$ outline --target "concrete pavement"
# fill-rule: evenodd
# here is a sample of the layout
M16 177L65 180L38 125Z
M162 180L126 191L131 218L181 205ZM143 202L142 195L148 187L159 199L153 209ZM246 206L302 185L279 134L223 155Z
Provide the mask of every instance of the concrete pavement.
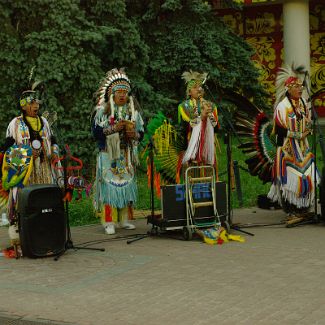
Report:
M114 239L104 234L102 227L98 224L72 228L72 238L75 246L92 241L92 247L106 248L104 252L89 250L68 250L57 262L50 258L32 259L24 258L17 260L0 257L0 324L19 324L23 325L42 324L89 325L112 325L210 324L325 324L325 228L323 223L287 229L282 225L244 228L255 236L249 236L233 230L233 234L241 234L246 239L246 243L232 242L221 245L206 245L199 239L184 241L181 236L170 232L161 236L153 236L128 244L124 235L147 232L150 228L145 219L139 217L135 222L137 229L133 231L118 230ZM285 216L281 210L262 210L257 208L234 210L233 221L241 223L279 223ZM0 230L0 248L8 245L7 228L3 226Z

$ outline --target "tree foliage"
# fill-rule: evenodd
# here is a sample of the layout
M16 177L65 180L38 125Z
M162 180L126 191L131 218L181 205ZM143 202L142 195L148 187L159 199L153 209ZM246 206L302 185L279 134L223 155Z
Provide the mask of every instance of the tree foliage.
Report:
M210 80L208 84L213 94L218 95L219 89L233 89L243 92L258 102L263 102L263 91L257 80L258 73L250 59L253 50L242 39L233 33L214 15L210 1L193 0L5 0L0 0L0 41L2 45L0 52L0 95L2 99L2 109L0 113L1 136L4 140L6 127L11 118L18 114L17 95L21 89L27 87L28 77L32 67L36 66L35 75L46 83L46 96L45 109L57 112L59 117L56 126L56 132L61 144L69 144L73 152L88 162L93 162L96 147L90 131L90 115L94 105L94 95L106 71L114 67L124 66L133 84L133 91L140 103L145 117L149 117L159 110L172 114L176 111L177 103L184 98L185 87L181 78L182 71L190 69L209 72Z

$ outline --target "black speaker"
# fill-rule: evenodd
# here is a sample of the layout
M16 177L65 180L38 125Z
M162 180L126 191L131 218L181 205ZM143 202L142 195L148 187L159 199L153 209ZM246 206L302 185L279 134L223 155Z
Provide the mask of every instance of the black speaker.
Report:
M59 254L65 250L66 238L67 234L66 223L62 191L58 186L50 184L46 185L33 185L23 188L18 194L17 216L18 214L20 240L23 256L32 257L34 258L39 257L51 256Z
M186 209L185 188L185 184L179 184L175 185L169 185L161 187L162 220L160 220L161 226L165 228L181 227L186 226ZM226 189L227 187L225 182L216 182L215 190L216 206L221 222L225 221L227 217L227 194ZM208 190L209 184L195 184L192 191L195 202L211 201L211 190ZM214 217L213 207L211 206L206 207L196 208L194 217L196 221L203 221L212 216Z

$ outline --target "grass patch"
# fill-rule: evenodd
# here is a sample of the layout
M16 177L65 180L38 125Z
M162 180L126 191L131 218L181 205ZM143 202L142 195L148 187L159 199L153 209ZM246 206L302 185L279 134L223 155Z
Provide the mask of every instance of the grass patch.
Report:
M69 217L69 221L71 226L78 226L83 225L94 224L99 222L99 218L97 218L93 206L92 198L90 197L86 197L81 200L75 201L77 200L73 200L69 203L68 207Z
M250 175L247 168L245 161L248 157L237 148L238 144L237 140L233 140L231 146L231 156L232 160L238 162L239 170L239 174L242 196L242 207L249 207L256 206L257 198L258 194L267 194L270 188L271 183L264 184L258 177ZM220 140L220 144L221 152L218 156L219 172L219 176L220 180L226 182L228 185L227 169L227 165L228 161L227 156L227 148L225 144ZM236 189L231 191L231 203L233 208L240 208L240 203L238 195L239 192Z
M240 179L242 195L243 207L251 207L256 206L257 200L257 196L260 194L267 194L271 185L270 183L264 184L256 177L252 176L245 170L247 166L244 160L248 158L237 148L238 142L234 138L231 147L232 160L238 162L240 175ZM92 198L85 198L80 201L73 200L69 205L70 225L75 226L89 224L98 223L99 219L95 215L92 202ZM146 170L138 169L137 171L138 193L139 191L138 199L135 208L139 210L150 210L151 201L150 196L150 190L146 173ZM219 180L227 182L227 150L226 146L223 142L223 139L219 139L221 151L218 156L218 166ZM241 207L238 197L238 192L235 190L231 192L231 205L233 208L237 208ZM321 170L323 163L320 150L321 149L317 148L317 155L318 169ZM161 206L160 199L155 196L155 202L154 200L155 209L160 209Z

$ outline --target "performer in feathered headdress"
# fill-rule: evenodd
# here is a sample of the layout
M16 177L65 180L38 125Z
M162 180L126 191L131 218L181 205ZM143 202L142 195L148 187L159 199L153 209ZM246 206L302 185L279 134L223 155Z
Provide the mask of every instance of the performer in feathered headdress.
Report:
M219 128L217 108L216 105L208 101L203 98L204 94L203 84L207 77L207 73L203 73L195 72L191 70L183 73L182 76L186 84L186 100L179 105L178 109L179 123L181 120L187 123L187 132L188 146L183 158L182 164L185 164L193 161L204 164L215 165L216 163L216 144L215 131Z
M130 81L125 73L123 69L113 69L108 71L97 93L97 106L95 107L96 113L93 122L93 134L97 141L100 152L97 159L96 186L95 207L101 214L101 221L107 234L114 234L116 225L119 220L122 227L126 229L133 229L136 227L128 221L132 214L132 204L136 202L137 196L137 190L134 167L138 163L137 152L137 144L142 139L144 130L141 115L135 107L131 91Z
M40 81L32 82L33 74L33 68L29 80L29 87L21 93L19 103L21 114L13 119L9 124L6 134L6 140L4 146L0 149L3 154L2 169L2 187L1 194L4 190L9 191L8 199L8 207L7 211L10 223L13 227L17 221L15 212L18 190L26 185L37 184L50 184L56 182L56 174L51 165L51 159L58 155L58 146L54 137L49 123L47 119L39 114L43 87Z
M274 201L278 201L288 214L301 215L305 214L314 202L315 192L315 172L316 174L316 182L319 183L319 174L315 167L314 156L311 151L308 143L307 136L312 133L312 116L309 104L303 96L304 85L301 76L305 75L303 66L296 68L287 66L280 69L276 81L277 93L277 97L274 114L274 131L277 137L277 151L273 169L273 182L268 197Z

